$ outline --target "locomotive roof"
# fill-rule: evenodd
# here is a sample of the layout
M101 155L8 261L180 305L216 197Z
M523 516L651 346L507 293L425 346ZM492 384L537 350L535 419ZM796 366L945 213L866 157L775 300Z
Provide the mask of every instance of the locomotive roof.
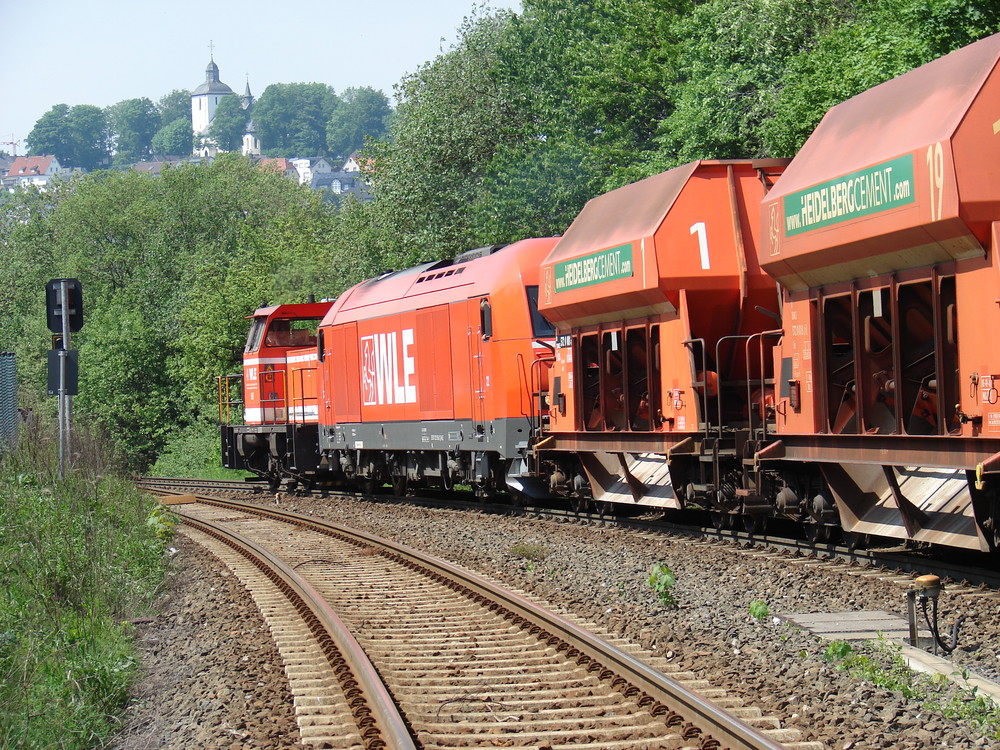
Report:
M488 254L462 262L446 260L431 262L393 272L362 282L345 292L324 319L323 325L363 319L393 312L418 309L430 306L493 293L513 282L521 285L522 272L532 267L537 271L538 262L555 242L557 238L538 238L522 240L507 246L499 247Z

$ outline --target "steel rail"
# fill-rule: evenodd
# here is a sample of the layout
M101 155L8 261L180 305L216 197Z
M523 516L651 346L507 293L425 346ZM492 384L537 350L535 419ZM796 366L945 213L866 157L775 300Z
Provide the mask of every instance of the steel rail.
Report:
M304 526L353 543L375 546L412 568L422 568L457 590L463 590L495 611L504 611L513 621L571 655L591 670L612 681L612 685L621 692L637 700L655 715L664 716L673 723L687 723L705 747L713 743L734 750L782 750L783 746L679 683L611 644L604 642L584 629L516 594L500 587L483 577L445 561L383 538L316 518L277 508L269 508L251 503L213 498L198 498L201 502L277 519L299 526Z
M900 540L885 540L892 547L853 548L829 541L814 542L762 532L752 533L735 529L720 530L708 526L688 525L666 520L646 520L624 517L590 514L538 506L515 507L490 503L453 499L447 501L448 507L496 514L533 516L566 523L582 522L662 534L678 535L688 538L716 540L743 548L767 548L851 564L869 565L913 575L932 573L971 586L984 586L991 590L1000 590L1000 573L995 568L995 557L962 549L963 556L976 561L953 562L940 556L947 553L947 548L924 556L915 551L903 549ZM261 487L250 482L242 484L225 480L144 479L140 483L151 488L186 487L193 489L222 489L236 491L259 491ZM440 505L442 501L413 496L398 498L379 496L382 501L400 502L429 507ZM334 493L356 498L365 496L361 493Z
M332 666L340 658L350 671L347 675L343 669L335 669L346 696L351 700L351 709L367 747L372 749L409 750L416 748L411 733L396 704L363 649L338 616L312 586L278 557L246 537L208 520L195 518L172 505L170 511L183 519L184 523L209 535L235 550L249 560L279 587L301 613L305 608L310 615L303 615L314 635L321 642Z

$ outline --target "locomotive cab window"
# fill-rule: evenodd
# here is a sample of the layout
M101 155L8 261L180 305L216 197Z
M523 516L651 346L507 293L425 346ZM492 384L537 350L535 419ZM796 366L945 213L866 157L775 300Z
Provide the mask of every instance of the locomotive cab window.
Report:
M244 351L245 354L257 351L260 345L264 329L266 326L267 319L263 317L258 317L253 319L247 338L247 342Z
M538 304L539 287L536 285L530 285L526 287L526 293L534 338L547 338L555 335L555 326L539 311Z
M265 345L269 347L298 347L315 346L317 341L317 330L321 319L276 319L271 321L264 339Z

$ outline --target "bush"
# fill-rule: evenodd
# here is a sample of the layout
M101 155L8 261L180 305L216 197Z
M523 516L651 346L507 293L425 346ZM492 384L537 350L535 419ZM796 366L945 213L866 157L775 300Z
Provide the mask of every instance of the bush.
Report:
M149 471L151 476L190 478L221 479L241 479L249 475L245 472L229 470L222 466L220 433L217 425L205 422L199 422L178 430L169 437L165 448Z
M163 574L163 543L146 521L157 504L116 471L115 462L98 450L102 441L78 427L74 439L86 449L74 452L74 463L63 482L55 478L55 439L51 430L36 423L21 440L22 448L0 463L0 642L0 748L88 748L115 729L115 716L124 706L137 665L128 620L146 612Z

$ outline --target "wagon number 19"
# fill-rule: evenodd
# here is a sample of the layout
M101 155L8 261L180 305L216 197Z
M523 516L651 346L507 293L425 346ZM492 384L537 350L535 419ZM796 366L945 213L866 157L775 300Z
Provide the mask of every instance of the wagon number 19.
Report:
M942 145L938 142L927 147L926 158L929 174L931 205L931 221L941 220L943 213L944 167L944 157Z

